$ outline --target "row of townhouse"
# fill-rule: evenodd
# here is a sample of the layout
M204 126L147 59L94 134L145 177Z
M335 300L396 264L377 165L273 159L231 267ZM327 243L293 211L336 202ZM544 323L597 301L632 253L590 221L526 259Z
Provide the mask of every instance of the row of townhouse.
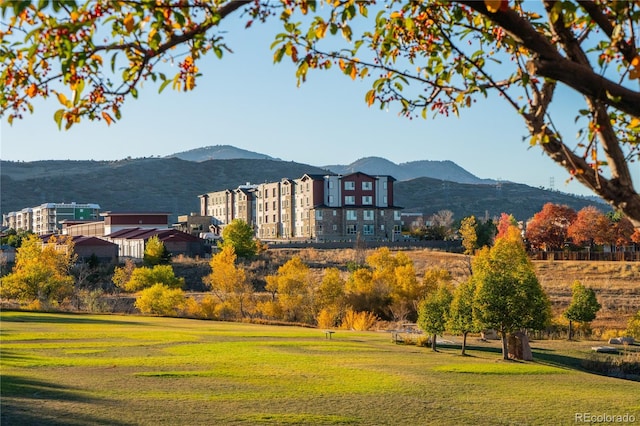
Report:
M327 241L357 238L395 240L401 232L400 207L394 205L393 194L394 177L388 176L373 176L359 172L347 175L328 174L324 175L306 174L298 179L284 178L277 182L241 185L235 189L228 189L199 195L201 216L211 216L214 227L220 229L235 219L241 219L255 227L257 237L261 239L313 239L319 241Z
M73 203L45 203L35 207L25 208L19 211L4 214L2 223L3 227L18 230L30 231L40 235L54 233L58 233L61 229L61 223L66 220L97 220L99 217L100 206L98 204L86 203L86 204L71 202Z

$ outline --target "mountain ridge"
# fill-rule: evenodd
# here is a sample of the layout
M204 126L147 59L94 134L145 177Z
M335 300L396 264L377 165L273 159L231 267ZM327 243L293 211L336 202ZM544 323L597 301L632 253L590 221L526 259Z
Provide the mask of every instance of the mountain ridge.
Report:
M103 211L166 211L172 213L172 218L200 210L198 195L226 189L233 189L246 182L257 183L279 181L284 178L297 178L307 174L328 174L328 170L305 164L275 160L237 159L195 162L176 158L153 158L112 161L84 161L54 160L30 163L0 161L0 185L2 189L1 212L6 213L50 202L65 202L98 203ZM434 178L422 177L405 181L398 181L394 184L395 204L407 211L420 212L429 215L441 210L451 210L457 220L474 213L478 217L497 217L503 212L512 214L519 220L526 220L539 211L546 202L565 204L577 210L594 202L575 196L511 183L489 184L458 183Z

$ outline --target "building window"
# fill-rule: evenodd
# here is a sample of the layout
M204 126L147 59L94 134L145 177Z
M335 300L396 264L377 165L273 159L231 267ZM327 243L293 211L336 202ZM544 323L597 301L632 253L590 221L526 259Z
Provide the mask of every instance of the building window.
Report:
M334 182L331 180L329 180L328 183L328 187L329 189L333 189L334 187Z
M347 210L346 212L346 216L347 220L357 220L357 212L354 210Z
M273 188L272 192L272 196L275 197L276 197L276 188Z
M363 216L364 220L374 220L374 211L372 210L364 210L363 212Z
M401 220L401 216L400 211L396 210L395 212L394 210L394 220L398 221Z
M386 190L387 188L387 181L384 181L383 184L383 189Z
M317 228L317 234L322 234L323 232L323 227L322 225L318 225Z
M265 216L265 223L268 223L268 216Z
M394 233L400 233L401 231L401 226L399 225L394 225Z
M330 204L333 204L334 200L334 196L333 195L329 195L328 200Z
M365 224L364 226L363 224L363 234L366 235L373 235L374 233L374 225L369 224Z
M269 210L269 206L268 203L265 203L265 211L268 211Z
M337 225L334 224L332 228L333 228L333 231L337 231Z
M277 222L277 218L275 214L273 216L273 222L276 223Z
M380 210L380 216L384 217L385 213L385 211L384 210Z
M316 210L316 218L317 220L321 220L323 219L322 214L322 210Z
M354 205L355 203L355 196L345 196L345 205Z
M365 205L371 205L372 203L372 196L363 196L362 199L362 204Z
M368 182L364 181L366 182L362 182L362 190L372 190L372 182Z
M344 182L345 190L355 190L355 182L353 181L346 181Z
M274 211L275 210L277 209L277 201L273 201L272 206Z
M333 210L333 216L337 216L337 211L335 210Z
M383 223L382 225L380 225L381 232L382 231L384 231L385 227Z
M383 198L383 203L386 204L388 203L388 199L387 195L384 195Z
M357 226L354 224L350 225L347 225L346 232L348 234L356 234L357 232Z

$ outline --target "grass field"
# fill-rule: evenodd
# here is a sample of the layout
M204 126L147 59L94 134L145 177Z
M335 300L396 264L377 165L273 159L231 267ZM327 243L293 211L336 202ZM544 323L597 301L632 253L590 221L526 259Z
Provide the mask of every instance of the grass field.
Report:
M471 338L470 356L460 357L457 346L446 347L435 353L426 348L392 343L389 333L337 331L330 340L318 329L130 316L53 314L5 311L1 313L1 417L3 425L108 425L329 424L395 425L528 424L551 425L575 424L575 413L631 415L640 423L640 383L580 372L580 360L594 342L533 341L534 362L502 362L497 343L481 343Z

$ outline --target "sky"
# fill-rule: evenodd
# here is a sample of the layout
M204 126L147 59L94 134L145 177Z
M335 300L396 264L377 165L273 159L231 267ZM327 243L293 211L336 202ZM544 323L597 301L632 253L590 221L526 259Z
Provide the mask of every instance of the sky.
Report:
M234 53L225 55L221 61L211 54L198 64L203 75L192 92L175 92L169 87L160 95L157 85L149 84L140 91L139 99L130 99L122 109L122 120L112 125L84 120L67 131L59 131L53 119L53 112L60 107L55 97L36 103L34 113L9 125L5 116L0 123L0 159L15 161L62 160L114 160L129 157L163 156L196 148L214 145L231 145L286 160L318 166L333 164L347 164L364 157L377 156L399 163L421 160L450 160L480 178L496 179L584 195L593 195L578 182L566 183L570 175L542 153L539 147L530 147L522 119L501 99L480 99L474 107L461 112L460 118L453 116L411 120L398 116L397 110L381 111L377 105L368 108L363 99L370 83L351 80L336 70L311 72L306 83L297 88L294 67L289 64L273 64L273 53L269 47L278 28L267 25L256 25L248 31L238 27L240 19L236 18L226 34L227 43ZM559 105L559 121L565 123L573 134L574 115L564 114L565 109L574 114L581 99L568 92L561 92L553 101ZM640 182L640 165L633 172Z

